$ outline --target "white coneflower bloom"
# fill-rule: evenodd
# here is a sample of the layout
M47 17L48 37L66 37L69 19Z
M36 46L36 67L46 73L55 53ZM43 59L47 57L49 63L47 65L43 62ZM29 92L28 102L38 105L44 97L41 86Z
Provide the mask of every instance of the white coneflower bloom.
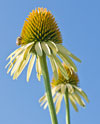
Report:
M64 64L63 65L63 66L67 72L69 78L68 80L66 79L65 78L62 74L60 70L58 68L58 80L56 80L53 78L51 85L52 94L54 103L56 103L56 113L58 113L60 109L61 103L61 102L63 98L66 93L66 89L68 91L67 94L68 92L68 97L72 105L77 112L78 110L78 109L76 105L77 102L80 106L85 107L85 104L82 98L81 99L81 95L87 102L89 102L88 99L87 95L85 93L82 89L78 87L78 84L79 80L77 75L74 71ZM46 109L48 105L47 99L45 94L39 101L41 104L41 106L44 105L44 109Z
M62 65L60 60L58 59L57 54L63 60L65 64L74 69L75 73L77 70L77 69L75 65L71 59L70 58L70 57L74 59L79 62L80 62L80 59L79 59L70 52L61 44L62 42L61 34L58 27L54 17L53 16L50 12L45 9L41 8L39 8L37 9L32 11L26 20L23 27L21 34L21 36L17 38L17 42L16 43L17 45L21 45L21 47L16 50L8 56L7 60L10 59L10 60L6 67L8 67L9 65L8 72L7 72L8 74L11 70L11 77L13 74L13 79L17 79L25 67L28 63L29 61L29 64L27 72L27 80L28 82L32 71L35 60L36 58L36 66L37 76L40 81L41 72L40 59L43 55L44 54L49 57L51 64L54 76L57 81L58 77L57 68L59 68L63 76L67 79L69 78L65 69Z

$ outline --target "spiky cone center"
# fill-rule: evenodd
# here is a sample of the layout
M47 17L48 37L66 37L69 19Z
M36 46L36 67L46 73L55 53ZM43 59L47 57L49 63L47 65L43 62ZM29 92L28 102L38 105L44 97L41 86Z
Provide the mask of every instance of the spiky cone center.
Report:
M86 94L82 89L78 87L78 84L79 80L77 75L74 71L64 64L63 65L67 72L69 79L70 80L66 80L61 73L59 69L58 70L58 80L55 80L54 77L51 83L52 93L54 103L56 103L56 113L58 113L60 109L61 103L61 102L63 98L66 93L66 89L68 92L67 92L68 94L68 98L70 101L75 110L78 111L78 109L76 105L77 102L80 106L85 107L85 104L82 98L80 97L82 97L88 102L89 102L88 98ZM44 105L44 108L45 110L48 105L46 97L46 93L39 101L41 104L41 106Z
M34 10L29 14L28 18L26 18L21 34L21 36L22 40L21 45L29 43L33 41L35 42L39 42L46 41L44 42L53 41L55 43L62 43L61 33L60 32L54 17L53 16L49 10L48 12L46 8L39 8L35 10Z
M54 76L51 83L52 88L53 87L56 87L57 85L62 84L64 85L69 84L77 86L79 81L78 76L74 71L73 69L68 67L68 66L63 63L64 64L62 64L66 71L68 76L68 79L65 78L62 74L59 68L58 69L58 80L55 80Z

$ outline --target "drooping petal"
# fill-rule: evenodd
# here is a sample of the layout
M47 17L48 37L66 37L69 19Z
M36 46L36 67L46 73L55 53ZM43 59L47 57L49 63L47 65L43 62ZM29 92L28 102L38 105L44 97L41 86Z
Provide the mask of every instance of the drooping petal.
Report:
M57 66L55 62L55 61L52 56L50 57L49 57L52 69L55 80L58 80L58 77Z
M62 84L61 87L61 93L64 94L66 90L66 86Z
M85 104L81 98L77 93L74 93L73 96L76 101L80 106L85 107Z
M63 46L61 44L57 44L57 46L59 50L62 54L68 55L74 59L79 62L81 62L81 60L74 55Z
M42 100L43 102L46 97L46 95L45 95L39 99L39 104L40 102L41 104Z
M7 60L13 56L13 55L17 53L17 54L21 52L23 49L22 47L21 47L17 49L7 57Z
M78 112L78 109L76 105L75 100L71 94L69 94L69 97L70 101L76 112Z
M51 49L52 49L55 54L58 52L58 49L55 43L51 41L48 41L47 43Z
M65 63L67 66L68 64L69 63L72 68L73 68L75 72L77 72L77 68L73 61L66 55L66 56L59 51L58 54Z
M41 46L40 42L37 42L35 45L35 49L37 54L40 56L42 56L43 55Z
M76 91L88 102L89 102L88 98L85 92L80 88L76 86L74 86Z
M27 82L28 82L31 74L34 63L35 59L35 55L32 55L28 68L27 73Z
M30 58L30 54L28 54L25 60L22 60L15 73L14 74L13 79L17 79L19 75L20 75L27 64Z
M54 54L53 57L55 61L57 64L57 65L59 68L62 74L65 78L66 79L68 80L68 76L66 71L61 62Z
M61 105L61 100L62 102L63 95L60 94L57 100L56 105L56 113L58 113L60 109Z
M51 52L49 47L47 43L46 42L42 42L42 44L41 42L42 48L46 55L49 56L51 55Z
M46 102L44 106L44 109L46 109L48 105L48 102Z
M16 58L10 65L8 69L7 74L9 73L16 61Z
M58 93L54 96L53 100L54 104L58 98L59 94Z
M42 73L41 69L40 60L39 56L38 55L36 61L36 65L37 77L39 81L40 81Z
M23 54L22 52L22 54L18 56L15 64L13 68L12 67L11 75L11 77L18 68L20 64L23 59L24 52Z

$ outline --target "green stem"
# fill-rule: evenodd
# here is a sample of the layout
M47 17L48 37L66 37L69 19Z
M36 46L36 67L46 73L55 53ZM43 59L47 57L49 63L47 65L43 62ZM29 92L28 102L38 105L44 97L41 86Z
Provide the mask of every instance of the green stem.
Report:
M46 56L44 53L42 57L40 57L40 63L42 68L42 72L44 80L45 87L47 98L49 110L51 118L52 124L58 124L55 110L52 97L50 83L48 69L46 60Z
M68 95L68 91L67 89L64 96L66 108L66 124L70 124L70 116L69 103Z

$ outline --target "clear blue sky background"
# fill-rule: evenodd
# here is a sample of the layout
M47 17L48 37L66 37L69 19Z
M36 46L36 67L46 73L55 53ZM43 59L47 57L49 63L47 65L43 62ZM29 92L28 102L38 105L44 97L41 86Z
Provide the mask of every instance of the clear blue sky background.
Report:
M78 106L80 112L76 113L70 105L71 113L71 124L99 124L100 122L100 82L100 53L100 0L1 0L0 3L0 124L51 124L48 109L44 111L40 106L38 102L39 98L44 94L44 88L43 79L39 83L36 77L35 67L32 73L31 78L29 83L26 82L26 73L27 69L26 67L21 75L18 79L14 81L11 76L6 74L6 70L4 68L7 63L6 57L17 48L16 43L16 38L20 35L23 24L25 19L30 12L37 7L45 7L52 12L56 19L61 31L63 39L63 45L76 55L82 60L81 64L75 62L78 67L78 73L80 81L80 86L88 95L90 102L89 104L86 104L86 109L82 109L82 108ZM65 124L65 105L63 100L62 104L61 109L58 115L59 124ZM50 75L52 75L51 67L48 64Z

